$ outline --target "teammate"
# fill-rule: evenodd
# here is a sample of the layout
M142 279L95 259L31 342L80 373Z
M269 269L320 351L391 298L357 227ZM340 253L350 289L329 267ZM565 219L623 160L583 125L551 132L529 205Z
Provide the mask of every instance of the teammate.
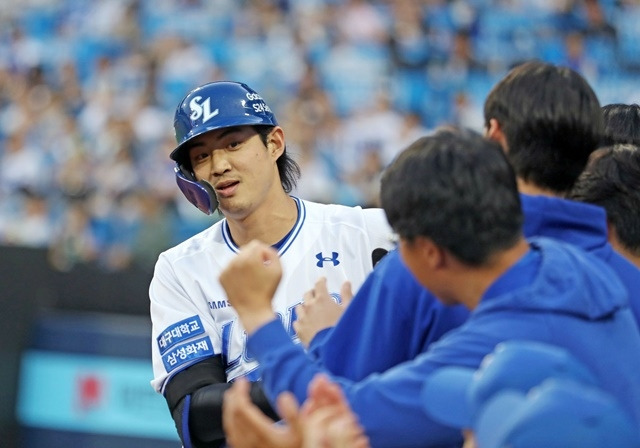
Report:
M640 321L640 271L617 253L607 241L607 223L605 210L591 205L564 199L587 163L589 156L599 146L603 127L601 107L595 94L584 78L574 70L534 61L516 67L493 88L485 103L486 136L500 143L516 170L525 219L524 236L544 236L563 240L595 254L608 263L622 279L627 287L636 319ZM335 327L321 331L312 340L309 334L334 324L330 322L316 323L315 319L323 315L317 308L334 306L316 289L315 300L304 304L307 311L296 323L297 330L311 340L310 350L330 372L357 381L374 372L381 372L401 362L412 359L439 336L439 326L464 317L461 311L443 309L432 293L416 285L397 253L392 252L383 259L359 290Z
M246 380L240 379L234 383L234 387L225 393L223 416L225 426L230 428L227 441L234 448L288 447L301 446L305 448L368 448L370 445L355 415L351 410L339 386L330 382L324 375L318 375L310 384L309 397L301 409L292 394L283 393L277 403L278 411L288 426L297 428L295 433L282 426L281 430L273 431L273 423L258 408L251 404L246 391L248 386ZM238 433L234 428L246 425L252 427L249 433Z
M576 183L569 197L575 200L598 205L606 210L608 230L608 239L613 248L640 269L640 206L640 147L629 144L618 144L609 147L598 149L593 155L589 164Z
M566 199L579 176L585 169L591 155L601 144L600 139L604 129L602 114L597 97L584 78L575 71L546 63L534 61L522 65L514 69L492 89L485 102L484 108L486 135L493 140L500 142L516 172L525 216L524 235L540 235L554 237L588 250L607 262L623 282L629 295L629 303L637 322L640 323L640 270L613 249L607 240L608 232L605 209L593 205Z
M184 447L218 446L223 440L221 410L223 393L228 387L226 383L242 377L255 381L261 376L258 364L247 351L245 332L218 281L219 273L248 241L256 239L274 247L287 271L274 297L274 307L291 338L295 338L292 326L296 318L294 310L308 288L319 277L325 277L330 291L336 291L348 278L357 288L372 269L372 252L377 248L391 249L392 233L382 210L312 203L289 195L299 175L299 167L286 151L284 131L261 96L245 84L233 82L212 82L190 91L177 107L174 122L177 146L170 156L176 163L175 172L178 186L190 202L208 215L219 209L225 218L204 231L160 255L150 286L150 310L153 326L152 352L154 376L152 386L165 396ZM255 382L251 395L264 411L274 415Z
M611 103L602 107L604 123L604 132L601 144L602 148L616 144L632 144L640 147L640 105L636 104Z
M610 267L598 258L568 244L545 238L525 240L522 234L523 218L514 174L500 147L477 134L443 129L431 136L420 139L404 151L386 171L382 179L382 204L390 223L399 236L401 257L421 284L433 292L444 304L463 304L472 311L469 319L462 326L452 330L414 360L357 382L335 377L374 447L448 446L460 444L461 434L428 418L422 411L421 389L426 375L447 364L477 368L484 357L500 342L516 339L537 341L564 347L593 372L604 390L615 396L633 417L636 424L640 422L640 357L640 334L628 305L626 291ZM279 281L282 271L275 252L263 244L254 241L222 273L220 279L249 336L248 348L261 361L265 389L270 398L289 389L301 401L306 398L309 382L322 369L308 357L300 346L292 343L271 309L271 293ZM252 428L241 425L233 430L240 438Z
M597 205L604 208L607 214L608 238L613 248L640 269L640 216L633 212L640 208L640 195L638 183L640 178L640 156L637 152L640 147L640 105L613 103L602 107L604 122L604 134L600 148L592 154L589 164L576 183L569 197L575 200Z

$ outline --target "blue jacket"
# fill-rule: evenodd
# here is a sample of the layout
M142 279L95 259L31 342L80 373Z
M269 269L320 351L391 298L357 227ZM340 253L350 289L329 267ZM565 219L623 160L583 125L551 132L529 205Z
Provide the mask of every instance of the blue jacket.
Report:
M343 315L338 325L317 334L310 343L309 352L333 374L355 380L359 380L374 372L382 372L400 363L414 358L449 330L462 324L469 315L468 309L462 306L445 306L429 291L420 285L402 261L398 250L392 250L379 262L360 288Z
M570 245L547 239L532 239L532 250L502 276L487 290L478 306L463 325L451 331L416 358L379 374L374 374L357 383L343 378L333 377L342 387L374 447L428 447L445 446L460 443L460 432L442 426L430 420L423 411L420 395L424 377L442 365L456 365L477 368L484 356L492 351L500 341L516 339L534 340L565 347L590 368L600 381L603 388L616 396L640 426L640 333L628 305L626 291L612 270L600 260ZM304 400L309 382L322 369L308 357L301 347L293 343L279 321L275 320L256 331L249 339L248 348L262 365L264 386L270 401L286 389L292 391L300 401Z
M463 307L448 307L443 305L428 291L419 285L401 259L397 251L393 251L380 261L373 272L357 292L338 325L318 333L311 342L310 353L333 374L355 380L359 380L374 372L382 372L397 364L414 358L447 331L460 325L468 317L468 311ZM584 203L543 196L520 195L525 218L524 233L526 237L543 236L558 239L575 245L598 256L609 264L618 275L629 292L630 304L638 322L640 322L640 270L615 251L607 241L606 213L603 208Z
M523 212L525 217L524 226L524 236L543 236L558 239L575 245L594 254L606 262L616 273L628 291L630 305L637 322L640 324L640 270L624 257L614 250L607 240L608 233L605 209L595 205L564 199L540 196L521 195Z

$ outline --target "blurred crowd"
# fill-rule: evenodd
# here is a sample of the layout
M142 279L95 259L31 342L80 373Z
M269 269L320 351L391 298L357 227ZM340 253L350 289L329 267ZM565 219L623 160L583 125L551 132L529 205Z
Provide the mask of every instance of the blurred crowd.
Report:
M190 89L208 81L226 79L246 82L264 97L285 130L288 150L301 166L303 175L295 194L309 200L368 206L377 205L379 173L404 146L436 126L447 123L482 129L482 104L489 89L512 65L535 57L574 68L591 82L603 105L612 102L640 102L633 84L640 70L640 0L68 0L10 0L0 5L0 244L47 248L52 265L59 270L70 270L76 263L96 263L112 271L136 264L151 270L158 253L210 225L217 217L207 217L186 201L175 185L169 153L175 145L172 118L177 103Z

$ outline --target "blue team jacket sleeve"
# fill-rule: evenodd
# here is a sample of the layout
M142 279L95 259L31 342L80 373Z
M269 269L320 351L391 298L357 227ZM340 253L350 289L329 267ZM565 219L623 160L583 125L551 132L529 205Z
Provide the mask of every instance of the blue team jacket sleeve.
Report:
M388 253L367 278L334 328L318 335L311 343L311 355L333 374L355 380L360 380L372 373L382 372L400 363L413 359L444 334L465 322L470 312L462 306L444 306L427 290L419 284L401 260L398 250Z
M407 368L390 370L382 375L375 374L358 383L339 377L329 375L331 379L341 385L347 398L358 417L374 447L447 447L459 446L461 439L460 431L444 427L428 419L423 409L420 397L423 381L427 374L440 365L424 358ZM272 404L279 394L285 391L292 391L300 402L305 401L309 383L316 374L323 372L322 368L307 357L302 347L293 343L279 321L274 320L258 330L249 338L248 345L251 354L257 358L263 369L263 379L266 393Z
M321 372L322 368L308 357L300 345L293 343L279 320L274 320L260 328L249 337L247 342L248 354L258 360L261 366L266 395L273 404L278 395L285 391L292 391L301 404L306 398L308 385L315 374ZM281 370L280 365L286 365L286 376L281 376L276 373ZM291 375L291 371L297 374Z
M459 432L441 426L429 419L422 406L422 389L424 379L437 368L447 365L477 368L485 355L492 352L498 343L507 340L533 340L566 348L595 373L605 391L610 392L625 406L636 421L640 423L640 387L637 373L639 369L640 333L629 308L626 289L606 263L574 247L548 239L535 239L530 242L532 250L491 285L465 323L445 335L413 360L394 367L380 374L372 374L357 383L338 376L328 376L340 385L374 447L442 447L461 441ZM274 320L256 331L248 340L248 348L262 365L262 375L267 396L272 401L283 391L292 391L301 402L305 400L309 382L323 368L308 357L301 347L293 342L279 320Z
M307 352L311 358L321 360L323 357L323 350L325 346L325 341L329 336L334 327L329 327L319 331L314 336L310 342Z

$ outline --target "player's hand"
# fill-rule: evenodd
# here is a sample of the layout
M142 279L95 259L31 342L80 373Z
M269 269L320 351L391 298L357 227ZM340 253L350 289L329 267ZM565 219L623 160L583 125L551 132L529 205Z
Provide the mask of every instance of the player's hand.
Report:
M315 335L322 330L334 326L344 312L351 300L353 295L350 282L345 282L341 288L341 292L342 304L338 304L330 295L327 288L326 278L322 277L316 282L313 289L303 295L304 302L296 307L297 320L293 322L293 327L304 346L307 347Z
M475 435L471 429L463 429L464 443L462 448L477 448L477 444L475 439Z
M357 417L350 408L347 401L338 385L329 381L325 375L317 375L309 385L309 397L303 406L298 420L303 436L303 448L366 448L370 446L363 429L358 422Z
M318 409L304 418L301 418L301 423L303 430L303 448L370 448L368 439L353 413L344 413L341 408L334 406L327 406Z
M225 290L229 302L237 312L248 334L252 333L261 326L274 319L275 315L272 310L271 301L282 276L282 267L277 252L267 244L254 240L242 248L238 254L221 273L219 279L221 284Z
M297 420L298 408L294 397L292 402L290 397L284 397L284 401L279 398L279 404L284 403L285 408L280 410L280 413L288 416L294 420L292 424L277 424L263 413L260 409L251 402L249 391L249 383L243 378L236 380L231 388L225 392L223 404L223 425L228 445L234 448L298 448L302 446L302 439L298 431Z

